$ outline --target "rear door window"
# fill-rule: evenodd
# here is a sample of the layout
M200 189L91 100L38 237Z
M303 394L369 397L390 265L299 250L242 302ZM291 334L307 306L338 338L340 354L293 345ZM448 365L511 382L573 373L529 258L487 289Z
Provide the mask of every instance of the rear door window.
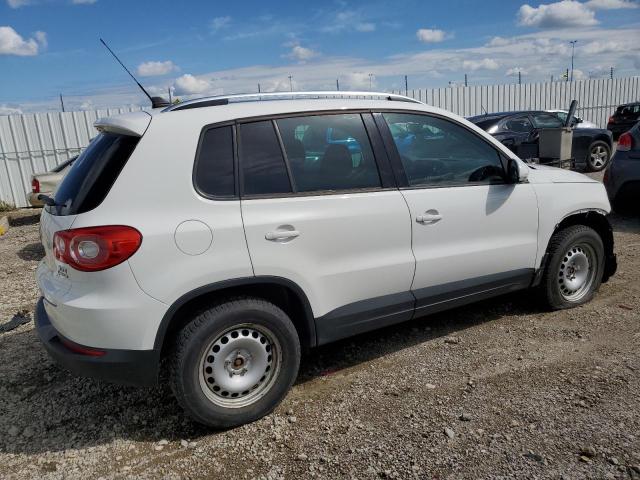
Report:
M290 193L292 190L280 144L272 120L250 123L239 125L239 152L242 175L243 195L268 195Z
M381 181L376 162L362 118L360 114L332 114L287 118L276 121L292 174L296 192L336 191L381 188Z
M72 215L84 213L97 207L105 198L139 141L139 137L121 135L110 133L100 133L90 144L87 148L76 160L55 193L54 199L56 206L46 208L48 212L54 215Z

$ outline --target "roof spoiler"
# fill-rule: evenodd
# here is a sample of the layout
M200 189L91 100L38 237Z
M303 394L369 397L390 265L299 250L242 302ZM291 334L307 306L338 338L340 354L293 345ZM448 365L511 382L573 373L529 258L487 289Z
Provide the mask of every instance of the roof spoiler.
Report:
M141 111L101 118L94 122L94 127L101 132L107 132L130 136L141 137L147 129L151 121L152 116L147 112Z

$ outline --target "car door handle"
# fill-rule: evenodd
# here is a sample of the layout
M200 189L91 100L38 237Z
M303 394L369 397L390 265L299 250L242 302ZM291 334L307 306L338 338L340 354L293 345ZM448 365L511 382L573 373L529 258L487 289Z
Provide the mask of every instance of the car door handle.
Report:
M295 238L299 236L301 232L294 230L278 230L270 232L265 234L265 239L271 241L286 240Z
M418 215L415 220L419 223L434 223L439 221L442 219L442 215L438 213L424 213L426 214Z

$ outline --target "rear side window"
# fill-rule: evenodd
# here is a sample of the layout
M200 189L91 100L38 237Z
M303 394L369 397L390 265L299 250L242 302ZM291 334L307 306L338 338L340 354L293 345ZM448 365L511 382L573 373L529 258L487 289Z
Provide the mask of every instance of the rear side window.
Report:
M558 128L563 126L563 122L556 116L551 114L543 113L539 114L532 114L533 123L536 128Z
M242 173L243 195L258 195L290 193L292 190L284 159L273 123L268 121L243 124L239 126L239 153Z
M380 188L381 182L374 156L362 118L359 114L337 114L287 118L276 121L281 136L297 192L329 191Z
M97 207L105 198L139 141L139 137L128 136L109 133L101 133L94 139L83 153L74 161L73 165L55 193L54 199L57 206L46 208L52 215L72 215L84 213Z
M206 195L217 197L233 197L235 193L234 166L233 135L231 126L208 129L202 138L196 161L195 174L195 183L197 188Z

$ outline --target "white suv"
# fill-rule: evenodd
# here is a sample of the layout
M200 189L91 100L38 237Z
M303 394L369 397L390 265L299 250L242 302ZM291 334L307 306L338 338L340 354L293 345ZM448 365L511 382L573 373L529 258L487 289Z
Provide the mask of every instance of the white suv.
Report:
M250 422L270 412L283 399L297 375L301 351L356 334L500 294L533 287L550 308L568 308L587 302L617 268L608 218L610 207L603 184L571 171L525 164L494 138L461 117L404 97L385 94L329 93L212 97L152 111L131 113L96 121L100 133L75 163L41 216L41 235L46 254L36 273L43 297L37 307L37 331L51 355L75 373L142 386L156 383L164 365L178 401L196 421L219 428Z

